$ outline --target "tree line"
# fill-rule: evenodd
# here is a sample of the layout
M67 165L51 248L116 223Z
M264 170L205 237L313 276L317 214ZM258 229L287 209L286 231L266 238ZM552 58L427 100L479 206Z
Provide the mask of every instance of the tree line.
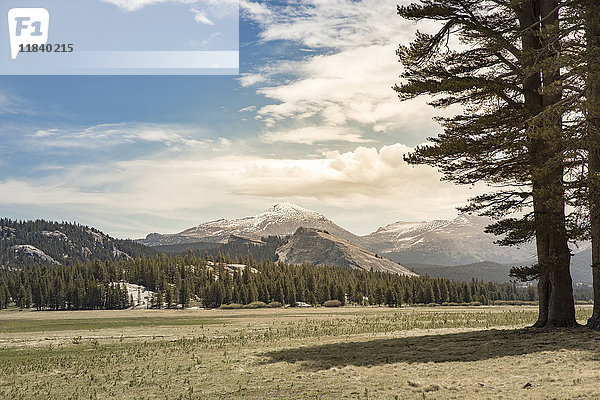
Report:
M443 179L460 184L486 183L490 189L487 193L474 197L462 210L496 218L497 222L488 227L488 232L504 236L499 242L504 245L516 245L536 239L537 261L535 265L513 269L513 276L526 280L538 279L539 313L536 327L563 327L576 326L573 290L571 277L569 241L591 240L594 284L594 312L587 325L600 330L600 3L596 0L421 0L410 5L397 7L399 15L407 20L436 22L440 28L435 34L417 33L416 40L396 51L404 68L401 82L394 87L402 101L428 95L431 105L436 108L461 107L455 116L439 118L444 131L406 156L408 163L432 165L443 173Z
M124 260L88 261L75 263L69 266L48 264L16 270L0 270L0 308L16 305L23 308L33 307L39 310L118 309L136 305L120 282L137 283L156 293L152 302L154 307L188 307L191 301L206 307L217 307L229 303L249 304L256 301L292 304L304 302L314 305L337 299L343 304L399 306L405 304L419 304L470 303L489 304L494 301L535 301L537 294L534 286L520 287L512 283L456 282L444 278L410 277L380 272L355 270L346 268L308 265L292 265L266 260L258 262L251 255L234 260L246 266L231 266L233 260L227 255L214 258L207 256L199 257L190 251L185 255L146 257Z

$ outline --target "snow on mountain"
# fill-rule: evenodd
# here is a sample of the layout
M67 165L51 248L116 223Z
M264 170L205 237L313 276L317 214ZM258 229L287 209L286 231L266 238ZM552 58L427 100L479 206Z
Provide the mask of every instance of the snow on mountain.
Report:
M387 255L394 260L399 262L444 265L456 265L472 263L482 261L491 261L501 263L526 262L534 260L535 252L534 244L529 244L519 247L501 247L494 243L499 237L484 232L485 227L494 222L488 218L466 214L462 214L450 221L440 220L412 223L398 222L379 229L363 238L370 249Z
M422 235L433 230L443 226L448 225L451 221L441 220L435 220L433 221L409 222L396 222L380 228L377 231L363 237L368 245L372 248L378 249L378 251L390 251L393 249L400 248L415 242L421 239Z
M164 235L153 233L138 242L152 246L197 242L206 242L223 243L227 242L231 235L246 237L253 239L273 235L291 235L300 227L313 228L326 231L336 236L354 243L361 243L363 239L340 227L319 213L288 203L279 203L257 215L229 220L223 219L207 222L185 230L176 234Z

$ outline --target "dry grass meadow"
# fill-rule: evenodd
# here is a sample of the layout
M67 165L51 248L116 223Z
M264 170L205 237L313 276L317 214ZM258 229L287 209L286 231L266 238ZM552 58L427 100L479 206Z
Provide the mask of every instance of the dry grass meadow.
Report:
M584 329L543 332L524 328L535 320L536 309L531 307L475 307L471 308L339 308L240 310L147 310L60 312L0 311L0 399L408 399L600 399L600 333ZM592 311L588 308L578 308L578 318L583 322Z

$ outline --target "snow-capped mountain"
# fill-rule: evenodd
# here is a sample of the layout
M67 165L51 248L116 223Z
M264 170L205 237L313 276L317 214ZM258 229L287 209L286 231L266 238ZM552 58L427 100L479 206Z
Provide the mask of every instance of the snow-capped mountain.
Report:
M399 222L391 224L363 237L368 247L398 262L444 265L456 265L467 264L482 261L491 261L499 263L510 263L529 262L534 260L535 254L534 244L529 244L519 247L501 247L494 243L499 237L484 232L485 227L494 222L488 218L466 214L462 214L453 220L438 220L426 222Z
M232 235L246 237L254 239L273 235L291 235L300 227L313 228L326 231L338 237L356 244L361 243L362 239L337 225L319 213L288 203L280 203L255 216L229 220L223 219L204 223L175 234L164 235L153 233L138 242L152 246L198 242L226 243Z
M429 232L443 226L448 225L451 221L443 220L434 220L432 221L408 222L396 222L380 228L376 231L363 237L368 246L380 252L388 252L403 249L419 241L425 233Z
M223 219L204 223L175 234L151 234L138 242L152 246L160 246L198 242L217 243L226 243L232 235L255 239L272 235L284 236L291 235L300 227L322 230L353 244L401 263L406 264L412 263L442 265L462 265L485 261L490 261L503 264L532 262L535 258L535 248L532 243L521 247L501 247L494 243L499 238L484 232L485 227L493 223L491 219L463 213L453 220L439 220L416 222L397 222L383 227L368 235L360 237L342 228L319 213L288 203L280 203L257 215L243 218L227 220Z

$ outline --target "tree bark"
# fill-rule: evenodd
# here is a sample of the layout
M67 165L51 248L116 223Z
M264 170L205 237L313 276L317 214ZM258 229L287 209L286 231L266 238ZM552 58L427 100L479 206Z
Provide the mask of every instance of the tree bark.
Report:
M588 321L587 326L593 329L600 330L600 63L600 5L597 0L588 0L585 4L584 14L586 27L587 53L586 61L588 69L587 82L588 89L586 95L587 99L585 107L587 121L588 151L588 170L590 225L592 248L592 264L594 299L594 305L592 317Z
M539 36L536 29L532 28L540 18L540 0L529 0L521 3L520 7L516 10L522 32L521 40L522 46L522 62L524 65L528 64L528 60L533 58L536 51L539 51L541 44ZM525 106L529 115L538 115L542 110L542 97L540 93L542 85L540 73L531 73L524 78L523 85L525 102ZM545 271L541 271L538 285L539 307L538 319L534 326L537 327L543 327L546 325L548 316L548 301L550 288L548 275ZM534 211L536 227L535 232L537 255L538 260L543 259L548 252L548 241L539 225L539 210L535 210L540 208L538 196L535 196L537 187L540 186L533 175L532 180L534 199ZM530 161L532 167L538 163L535 156L537 150L532 142L529 149Z
M572 281L570 273L570 253L566 228L565 207L563 152L562 111L550 112L548 125L544 127L544 131L550 133L551 138L548 142L550 162L544 169L549 173L546 177L547 190L546 199L549 216L549 260L552 264L549 269L550 290L548 305L548 319L545 327L565 327L576 326L575 309ZM543 48L549 59L558 56L559 38L559 7L558 0L542 0L540 5ZM554 87L561 81L560 66L549 66L542 71L544 92L542 104L545 109L554 105L562 99L562 90Z
M539 317L534 327L567 327L576 325L574 301L572 293L572 282L570 274L570 254L565 223L565 208L561 141L562 133L562 117L558 110L555 116L551 114L541 123L539 119L528 127L530 140L529 154L530 156L537 252L540 274L538 287L539 293ZM540 61L540 54L547 58L557 55L553 45L549 44L553 37L545 34L558 24L558 4L556 0L524 0L517 12L522 32L523 67L533 70L523 81L525 104L530 118L537 116L560 100L562 96L561 90L550 90L560 79L560 68L550 67L537 71L535 63Z

